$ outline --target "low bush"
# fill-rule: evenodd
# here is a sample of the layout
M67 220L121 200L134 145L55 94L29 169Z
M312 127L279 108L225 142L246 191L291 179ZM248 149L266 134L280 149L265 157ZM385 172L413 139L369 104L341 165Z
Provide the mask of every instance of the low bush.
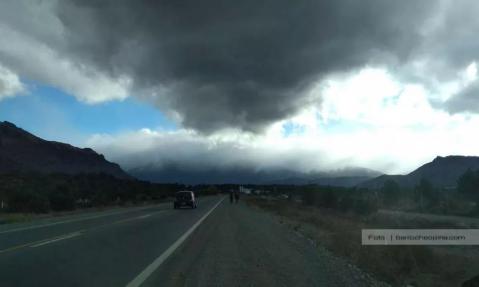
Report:
M45 213L49 211L50 207L50 204L47 197L30 190L24 190L15 193L9 198L9 202L8 206L10 212L26 212L41 213Z

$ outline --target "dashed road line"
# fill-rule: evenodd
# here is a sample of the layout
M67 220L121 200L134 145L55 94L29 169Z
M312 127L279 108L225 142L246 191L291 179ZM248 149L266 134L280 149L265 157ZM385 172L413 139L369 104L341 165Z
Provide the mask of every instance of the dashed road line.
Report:
M45 245L63 240L68 239L79 236L83 233L81 232L76 232L69 234L45 241L37 244L31 245L28 247L34 248L39 247Z
M7 252L16 250L27 247L37 247L49 243L57 241L74 237L82 234L86 230L81 230L71 233L65 234L58 236L50 238L40 240L10 247L2 250L0 250L0 253L5 253Z
M90 231L95 229L104 227L115 224L123 223L131 221L139 220L148 218L155 214L156 214L168 211L169 210L161 210L156 212L155 212L144 215L126 219L121 220L110 223L81 230L66 234L36 241L18 245L1 250L0 249L0 254L16 250L23 248L30 247L34 248L42 246L62 240L68 239L79 236L86 232L87 230Z
M155 208L155 206L149 206L147 207L138 208L131 210L123 211L107 213L108 214L102 214L72 219L43 224L29 226L18 228L1 231L0 230L0 234L3 234L16 232L28 230L35 229L52 226L68 223L83 221L93 219L109 216L129 213L131 212L145 210L143 209Z
M212 212L216 209L216 208L224 199L224 197L214 206L177 240L166 250L157 258L129 283L125 287L138 287L169 257L195 230L208 216Z

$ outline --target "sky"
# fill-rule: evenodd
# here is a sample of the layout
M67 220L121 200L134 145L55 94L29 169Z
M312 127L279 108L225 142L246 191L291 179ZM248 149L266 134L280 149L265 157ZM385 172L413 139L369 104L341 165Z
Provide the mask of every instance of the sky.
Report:
M331 170L349 167L364 167L387 173L407 173L437 156L456 155L479 155L479 82L478 78L479 42L476 35L479 29L478 2L473 0L396 1L390 0L344 0L190 1L64 0L4 0L0 5L0 117L44 138L92 148L129 170L148 167L160 170L173 164L186 170L241 167L257 170L288 169L307 172Z

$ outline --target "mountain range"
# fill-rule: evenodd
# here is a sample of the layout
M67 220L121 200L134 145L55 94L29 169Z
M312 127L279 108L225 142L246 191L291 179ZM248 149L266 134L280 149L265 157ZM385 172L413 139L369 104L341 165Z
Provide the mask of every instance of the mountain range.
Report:
M286 169L256 170L245 167L233 167L217 169L212 168L206 169L190 169L172 164L163 167L149 166L128 170L129 173L140 179L155 182L192 184L224 184L228 183L237 184L250 184L269 185L273 184L286 185L298 185L315 184L337 186L354 186L363 181L376 177L382 173L376 171L364 168L352 167L325 172L303 172Z
M404 175L383 175L360 183L359 186L375 189L381 188L386 180L395 180L401 187L411 188L418 184L422 178L426 179L431 182L433 186L443 188L452 188L456 187L458 178L469 169L474 170L479 170L479 157L473 156L462 156L453 155L444 157L438 156L431 162L425 164L408 174Z
M173 164L161 167L153 166L146 166L129 170L125 172L118 164L107 161L102 155L89 148L79 148L63 143L44 140L16 126L11 122L0 122L0 173L30 172L75 174L86 173L102 173L109 174L121 179L131 179L132 175L140 179L160 183L207 184L221 184L225 183L242 184L264 184L299 185L312 184L350 187L355 186L377 189L382 187L385 181L394 180L402 187L414 187L423 178L428 179L435 187L455 187L458 179L467 169L479 170L479 157L473 156L455 156L437 157L432 161L423 165L410 173L405 175L385 175L370 169L358 167L350 167L324 172L313 171L309 172L303 172L286 169L262 170L256 170L244 167L228 168L190 169Z
M12 123L6 121L0 123L0 173L26 173L30 172L41 173L62 173L66 174L95 173L103 173L112 175L118 178L127 179L132 177L122 170L119 165L106 160L103 155L97 153L89 148L79 148L63 143L44 140L16 126Z

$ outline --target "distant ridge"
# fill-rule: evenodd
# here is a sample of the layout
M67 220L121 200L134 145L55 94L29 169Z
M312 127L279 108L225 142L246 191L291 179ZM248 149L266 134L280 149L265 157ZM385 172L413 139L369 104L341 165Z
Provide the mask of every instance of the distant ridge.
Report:
M126 179L132 178L117 165L106 160L103 155L97 153L89 148L82 149L63 143L44 140L16 126L12 123L6 121L0 123L0 173L30 172L75 174L86 173L105 173L119 178Z
M444 157L438 156L431 162L425 164L407 175L383 175L367 181L363 182L359 186L371 188L381 188L386 180L392 179L402 186L405 187L414 187L423 178L428 179L435 187L455 187L460 176L468 169L475 170L479 170L479 157L475 156L462 156L452 155Z
M350 187L366 180L377 176L381 173L366 168L352 167L325 172L301 172L287 169L265 170L254 170L244 167L216 169L204 169L198 170L186 169L172 164L170 165L161 167L149 166L129 170L130 173L140 179L156 182L169 183L198 184L248 184L271 185L305 185L312 184Z

